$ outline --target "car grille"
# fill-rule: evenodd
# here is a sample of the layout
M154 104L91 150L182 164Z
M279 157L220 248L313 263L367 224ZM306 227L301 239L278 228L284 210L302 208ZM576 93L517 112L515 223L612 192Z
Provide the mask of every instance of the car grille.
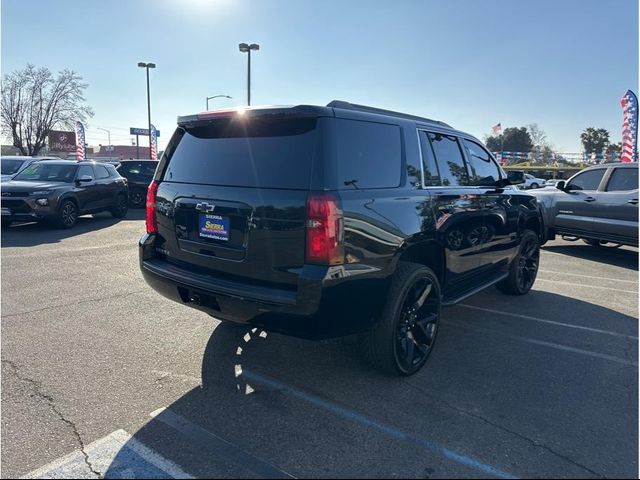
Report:
M3 198L10 197L16 198L17 197L26 197L28 196L28 192L8 192L6 191L1 193Z
M0 203L0 207L7 208L11 209L11 213L31 213L31 209L25 201L21 200L14 200L1 198Z

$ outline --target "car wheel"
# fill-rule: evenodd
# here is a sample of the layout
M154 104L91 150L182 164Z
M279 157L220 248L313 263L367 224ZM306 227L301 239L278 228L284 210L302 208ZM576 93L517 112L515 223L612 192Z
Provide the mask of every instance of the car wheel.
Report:
M438 278L430 268L414 263L400 262L392 281L386 302L381 313L372 329L360 335L360 345L365 358L376 367L389 374L411 375L417 372L423 367L432 351L437 336L441 309L441 292Z
M116 202L116 206L109 210L114 218L122 218L126 216L128 210L128 206L127 197L122 193L117 196Z
M538 183L534 182L535 183L532 183L530 188L535 189L539 188L539 187Z
M130 193L129 198L129 203L132 208L143 208L145 204L146 200L146 194L141 190L135 190Z
M58 211L56 224L60 228L68 229L74 227L77 222L78 214L78 209L75 203L71 200L64 200L61 204Z
M522 235L519 252L509 266L509 274L505 279L497 283L497 288L504 293L512 295L523 295L529 292L535 281L539 265L540 249L538 235L531 230L525 230Z

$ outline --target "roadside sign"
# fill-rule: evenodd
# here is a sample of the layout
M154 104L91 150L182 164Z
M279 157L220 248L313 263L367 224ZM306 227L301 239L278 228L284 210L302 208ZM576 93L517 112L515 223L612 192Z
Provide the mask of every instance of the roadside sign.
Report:
M130 135L136 135L149 136L149 130L144 128L140 128L130 127ZM159 137L160 135L160 131L156 129L156 136Z

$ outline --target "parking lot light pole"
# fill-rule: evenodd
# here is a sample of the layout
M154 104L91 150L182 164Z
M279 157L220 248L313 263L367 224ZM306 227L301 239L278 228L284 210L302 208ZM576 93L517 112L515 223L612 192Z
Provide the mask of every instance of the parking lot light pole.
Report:
M152 157L151 148L151 123L150 102L150 98L149 75L149 69L157 68L154 63L149 63L139 62L137 67L146 68L147 95L148 109L148 120L149 142L149 159L153 158Z
M209 100L211 99L223 97L226 98L230 99L233 97L226 95L213 95L215 96L207 97L206 98L206 111L210 110L209 109Z
M248 54L247 81L247 105L250 106L251 98L251 90L250 92L251 84L251 50L259 50L260 46L254 43L255 44L240 43L239 48L240 52Z

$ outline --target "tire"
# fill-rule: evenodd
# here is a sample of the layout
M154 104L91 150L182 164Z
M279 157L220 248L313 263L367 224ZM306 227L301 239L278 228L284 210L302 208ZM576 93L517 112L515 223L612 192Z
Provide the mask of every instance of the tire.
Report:
M55 224L58 228L67 229L73 228L76 225L79 212L78 213L78 208L74 201L70 200L63 200L58 210L56 218Z
M538 183L535 182L531 184L530 188L535 189L539 188L539 187Z
M129 204L131 208L144 208L146 200L146 196L143 190L137 189L131 192L129 196Z
M111 215L115 218L121 218L125 217L128 211L128 200L125 194L121 193L117 197L116 202L116 206L110 209Z
M523 295L529 292L535 281L539 265L540 247L538 235L531 230L524 230L521 239L519 251L518 255L513 259L509 267L509 275L503 280L497 283L497 288L505 294L514 295Z
M441 291L438 279L434 272L429 268L416 263L400 262L392 279L386 302L372 329L360 335L359 342L363 355L371 364L387 374L408 376L416 373L423 367L431 353L437 336L441 309Z

